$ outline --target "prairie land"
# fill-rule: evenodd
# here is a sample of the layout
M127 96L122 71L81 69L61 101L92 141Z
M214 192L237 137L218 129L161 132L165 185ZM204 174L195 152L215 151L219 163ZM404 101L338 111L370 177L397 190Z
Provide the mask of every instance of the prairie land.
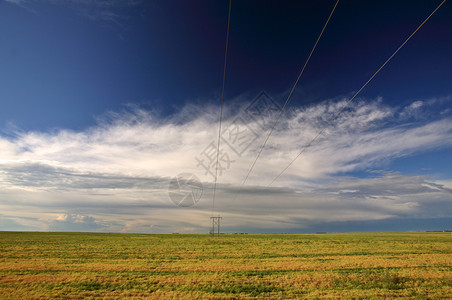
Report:
M167 235L143 234L0 232L0 298L5 299L42 299L119 298L186 299L225 299L358 298L452 298L452 233L353 233L331 234L223 235L213 237L208 235Z

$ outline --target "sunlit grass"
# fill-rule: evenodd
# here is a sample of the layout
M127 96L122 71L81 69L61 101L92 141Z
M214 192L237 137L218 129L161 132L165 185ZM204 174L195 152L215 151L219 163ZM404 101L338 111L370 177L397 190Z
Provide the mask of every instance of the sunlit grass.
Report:
M225 235L214 237L203 235L100 234L96 233L36 233L0 232L0 295L4 298L24 299L29 298L133 297L170 298L297 298L301 297L354 298L384 297L447 298L452 295L452 235L448 233L383 233L337 234L263 235Z

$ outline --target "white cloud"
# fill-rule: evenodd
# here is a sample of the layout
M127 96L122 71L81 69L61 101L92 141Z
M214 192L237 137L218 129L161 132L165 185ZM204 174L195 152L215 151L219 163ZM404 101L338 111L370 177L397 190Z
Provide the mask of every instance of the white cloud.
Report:
M138 108L120 113L110 113L99 119L98 125L82 131L60 130L53 132L16 132L13 138L0 137L0 210L8 218L0 224L19 224L40 230L126 231L143 232L204 232L208 226L212 195L212 178L199 164L197 158L207 158L201 154L210 143L216 141L218 124L216 107L189 105L173 116L163 118ZM312 222L333 222L375 220L397 217L408 218L450 217L451 185L447 179L436 183L427 177L392 174L379 175L374 178L348 179L342 176L344 172L377 168L395 158L452 145L452 119L445 118L419 123L394 123L397 110L383 104L381 100L356 102L304 153L270 189L265 186L325 125L344 102L329 101L308 107L292 110L275 130L246 186L237 194L240 185L265 136L265 131L251 118L242 112L226 107L224 128L232 128L237 114L246 122L238 129L247 131L249 137L258 138L242 152L239 144L234 145L235 152L222 140L222 148L231 161L228 169L223 171L219 179L217 207L224 217L224 225L232 230L247 228L273 228L283 231L288 228L308 228ZM167 192L169 180L178 173L193 173L201 179L205 189L203 198L195 207L177 208L170 200ZM423 105L411 104L421 110ZM224 137L232 144L225 132Z
M421 107L424 106L424 102L422 101L416 101L414 102L413 102L409 105L403 108L403 109L400 113L400 117L403 118L407 118L418 117L421 111Z
M104 225L100 223L94 218L90 216L85 215L73 214L63 214L65 215L60 215L52 222L50 224L48 229L52 231L98 231L102 229Z

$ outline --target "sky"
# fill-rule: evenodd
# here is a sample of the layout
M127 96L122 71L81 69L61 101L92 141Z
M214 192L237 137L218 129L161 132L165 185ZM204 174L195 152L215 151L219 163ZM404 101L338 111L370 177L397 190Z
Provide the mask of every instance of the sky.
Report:
M351 98L442 1L362 1L344 0L339 2L286 107L245 183L246 175L268 135L336 1L232 1L217 182L213 201L229 1L55 0L0 0L0 230L174 233L209 233L211 215L221 215L221 232L273 233L452 230L452 113L452 4L447 1L436 12L350 103Z

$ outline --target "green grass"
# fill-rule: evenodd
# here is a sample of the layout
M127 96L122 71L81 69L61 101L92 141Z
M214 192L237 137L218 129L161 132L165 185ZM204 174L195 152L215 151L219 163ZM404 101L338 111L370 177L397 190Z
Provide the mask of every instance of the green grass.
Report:
M225 235L213 237L206 235L165 235L137 234L0 232L0 297L6 299L131 298L186 298L226 299L235 298L257 299L268 298L347 298L362 299L383 297L392 298L450 298L452 294L452 235L448 233L369 233L335 234L259 235Z

